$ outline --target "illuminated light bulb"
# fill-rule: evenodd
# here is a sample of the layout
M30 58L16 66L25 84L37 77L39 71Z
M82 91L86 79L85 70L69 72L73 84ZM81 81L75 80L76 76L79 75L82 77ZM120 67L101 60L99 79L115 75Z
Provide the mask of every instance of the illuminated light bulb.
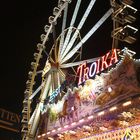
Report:
M85 119L83 119L79 120L80 123L85 121L83 120Z
M109 111L113 111L117 109L116 105L115 107L110 108Z
M56 134L60 137L58 138L62 138L65 137L61 134Z
M89 116L88 119L93 119L93 116Z
M90 129L91 131L91 127L89 126L84 125L83 128L89 131Z
M40 138L42 136L40 135L37 137Z
M123 103L123 106L127 106L131 104L133 102L129 101L126 101L128 102Z
M47 135L51 134L49 133L51 132L47 132Z
M55 130L55 129L51 131L53 132L57 131Z
M99 113L98 112L98 116L104 115L104 111L103 111Z
M112 92L112 88L110 87L108 87L108 92Z
M63 128L59 128L57 129L58 131L62 129Z
M68 125L67 125L65 126L64 127L64 128L68 128Z
M74 135L75 133L76 135L76 132L71 130L70 129L69 133Z
M71 110L74 111L74 107L71 107Z
M51 137L48 137L49 140L55 140Z
M46 134L44 134L46 133L42 134L43 138Z
M74 122L71 124L72 126L76 125L76 122Z

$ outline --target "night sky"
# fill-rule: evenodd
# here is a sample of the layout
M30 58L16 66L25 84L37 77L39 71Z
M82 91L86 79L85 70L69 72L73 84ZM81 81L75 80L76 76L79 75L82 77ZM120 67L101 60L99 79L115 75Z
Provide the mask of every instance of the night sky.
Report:
M19 3L15 1L10 1L6 2L1 5L2 7L0 13L0 18L1 27L0 25L1 43L1 56L0 54L1 65L0 69L1 71L1 75L0 80L1 84L0 103L0 107L16 113L21 114L23 97L28 73L30 69L30 64L33 60L33 53L35 52L37 43L41 42L40 40L40 36L44 31L44 27L48 22L48 18L52 13L53 8L57 5L57 0L38 0L28 2L24 1L24 3ZM96 57L105 54L107 50L111 49L111 39L110 35L111 31L111 20L108 19L103 25L84 46L84 48L88 52L89 56ZM109 0L97 0L98 2L94 8L93 13L90 14L90 18L85 29L81 31L81 34L85 35L84 34L88 28L88 26L90 30L90 25L94 22L96 23L109 8ZM130 48L138 53L136 58L140 58L140 45L139 32L137 36L138 41L132 46ZM134 24L135 27L139 28L140 22L140 18L138 13L137 15L137 20ZM136 0L135 7L140 10L140 0ZM83 7L88 4L86 2L89 0L85 0L85 5L80 6ZM85 58L88 56L84 52L83 57Z

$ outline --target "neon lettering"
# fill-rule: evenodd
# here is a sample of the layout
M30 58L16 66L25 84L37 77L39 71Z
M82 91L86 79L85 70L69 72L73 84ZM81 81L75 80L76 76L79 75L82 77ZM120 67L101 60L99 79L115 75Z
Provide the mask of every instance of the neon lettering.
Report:
M78 81L78 85L82 84L86 80L90 78L92 78L97 74L102 71L106 69L110 66L118 62L117 52L116 49L113 49L112 52L109 52L105 55L100 58L102 59L98 59L98 60L94 62L88 67L86 62L85 62L78 67L77 70ZM110 56L112 57L109 57Z
M110 66L107 64L107 60L110 53L109 51L106 55L102 56L102 60L101 71L102 71Z
M86 67L86 62L82 64L78 67L77 72L78 74L79 72L79 77L78 84L81 84L83 82L82 79L83 68Z
M114 60L114 63L118 62L117 52L116 49L113 49L111 57L109 66L111 66L113 63Z
M90 67L89 73L89 77L92 77L96 74L97 64L96 62L93 62Z
M100 59L98 59L96 63L97 63L97 68L96 73L98 74L100 71L99 67L100 69Z
M89 68L87 67L83 69L85 70L84 71L83 82L88 79L89 79L88 72L89 74Z

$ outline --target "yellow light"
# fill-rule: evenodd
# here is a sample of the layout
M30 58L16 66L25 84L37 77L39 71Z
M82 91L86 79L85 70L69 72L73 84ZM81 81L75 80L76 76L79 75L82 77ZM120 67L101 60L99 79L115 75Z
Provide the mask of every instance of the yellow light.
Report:
M49 140L55 140L51 137L48 137Z
M46 133L42 134L43 138L46 134L44 134Z
M56 134L60 137L58 138L62 138L65 137L61 134Z
M115 106L111 108L110 107L109 111L113 111L117 109L117 107Z
M40 136L39 134L38 138L42 137Z
M103 111L99 113L98 112L98 116L104 115L104 111Z
M123 106L127 106L131 104L133 102L129 101L126 101L128 102L123 103Z
M47 135L51 134L49 133L51 132L47 132Z

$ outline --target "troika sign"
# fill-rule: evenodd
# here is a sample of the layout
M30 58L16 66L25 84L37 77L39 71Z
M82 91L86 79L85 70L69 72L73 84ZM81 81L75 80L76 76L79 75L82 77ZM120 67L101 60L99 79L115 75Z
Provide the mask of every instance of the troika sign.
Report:
M110 51L106 54L100 58L96 61L92 62L89 66L87 66L87 62L86 61L77 68L78 84L79 85L86 81L87 79L92 78L97 74L101 72L114 64L118 62L118 58L117 51L116 49L112 49L114 50Z

